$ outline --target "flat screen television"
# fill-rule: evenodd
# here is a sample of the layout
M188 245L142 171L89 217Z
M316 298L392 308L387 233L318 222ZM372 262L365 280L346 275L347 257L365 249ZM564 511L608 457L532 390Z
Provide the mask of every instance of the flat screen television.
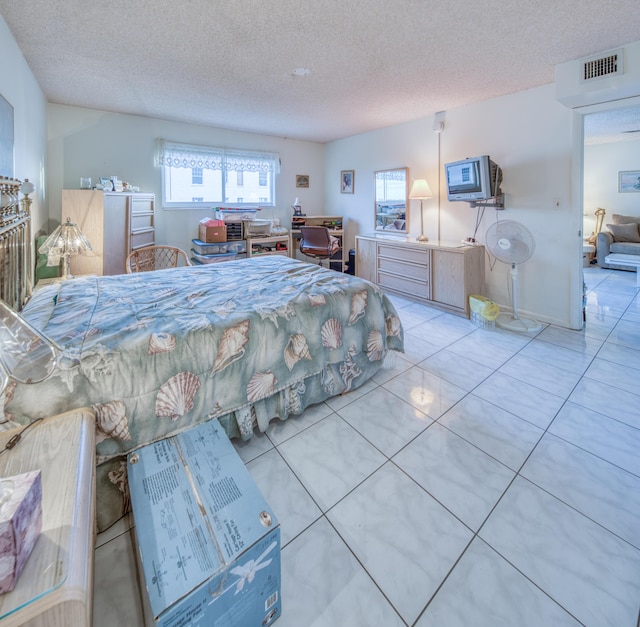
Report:
M500 193L500 184L502 180L502 172L499 166L491 160L488 154L445 164L448 201L462 201L473 202L497 197Z

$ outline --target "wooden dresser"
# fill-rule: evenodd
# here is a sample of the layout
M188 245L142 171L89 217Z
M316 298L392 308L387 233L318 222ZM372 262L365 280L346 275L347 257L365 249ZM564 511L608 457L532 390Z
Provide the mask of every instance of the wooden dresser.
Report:
M0 476L5 477L40 469L42 473L42 530L13 591L0 595L0 624L4 627L24 626L35 627L47 627L90 626L92 619L93 569L95 534L95 443L95 416L88 410L78 410L46 419L28 428L15 448L5 451L0 457ZM4 447L18 429L0 433L0 450Z
M485 251L483 246L470 246L463 244L436 242L420 242L416 240L372 235L356 237L356 275L377 284L386 291L399 294L469 318L469 295L481 294L484 280Z
M69 217L80 229L90 242L93 250L71 258L71 272L75 275L110 275L124 273L126 257L132 250L155 244L155 230L154 215L155 196L151 194L122 192L104 192L96 190L62 190L62 221Z

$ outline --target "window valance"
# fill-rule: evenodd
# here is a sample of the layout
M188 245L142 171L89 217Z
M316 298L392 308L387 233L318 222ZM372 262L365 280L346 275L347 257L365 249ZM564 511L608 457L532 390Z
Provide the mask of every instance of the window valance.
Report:
M176 168L197 168L230 171L269 172L280 173L280 159L279 154L266 152L229 149L176 143L160 140L157 164L161 166L168 166Z

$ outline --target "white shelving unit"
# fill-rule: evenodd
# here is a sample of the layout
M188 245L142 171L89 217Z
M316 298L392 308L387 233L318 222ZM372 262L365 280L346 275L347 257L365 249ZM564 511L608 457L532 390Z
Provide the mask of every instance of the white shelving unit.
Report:
M291 239L291 233L281 235L261 237L247 237L247 256L256 257L270 255L277 255L290 256L292 250Z

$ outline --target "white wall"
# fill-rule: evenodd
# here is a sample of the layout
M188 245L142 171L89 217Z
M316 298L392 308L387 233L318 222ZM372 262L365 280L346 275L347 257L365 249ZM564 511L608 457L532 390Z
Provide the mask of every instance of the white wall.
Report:
M46 203L45 173L46 169L46 101L43 94L4 20L0 15L0 57L3 69L3 78L0 93L14 107L14 177L23 180L27 178L34 183L36 190L32 197L32 232L35 236L39 230L47 230L48 214Z
M213 217L213 212L207 209L166 211L161 208L161 170L153 164L158 138L196 144L279 152L282 164L276 183L276 207L263 210L259 217L278 218L289 228L292 213L291 206L297 196L307 214L323 213L323 148L321 144L130 115L51 104L48 107L49 162L50 216L58 222L61 218L61 190L79 188L80 177L91 177L94 182L102 176L115 176L156 195L156 241L160 244L174 244L188 251L193 237L197 237L197 224L202 217ZM295 188L295 177L298 173L310 175L310 187L306 189Z
M605 209L604 224L611 223L612 214L618 214L640 216L640 193L618 193L618 175L619 171L640 170L640 140L634 140L604 144L589 145L584 147L584 232L586 236L590 235L594 229L595 223L594 211L600 207Z
M571 195L573 112L556 102L553 84L445 112L445 130L440 134L440 162L438 162L438 135L433 132L434 115L416 121L331 142L325 147L325 208L333 214L344 213L347 217L347 246L353 246L356 233L372 232L374 226L373 175L374 170L406 166L410 168L410 179L427 178L435 197L425 201L425 233L431 240L458 241L474 233L478 213L466 203L448 203L442 175L444 163L482 154L489 154L503 169L506 210L487 209L476 236L481 243L487 228L496 218L520 221L532 232L537 246L533 257L519 268L519 311L545 321L571 327L577 306L576 286L581 281L581 239L578 234L582 210L576 207ZM487 259L484 294L505 307L511 304L508 265ZM339 172L344 169L355 169L355 193L350 196L339 192ZM419 201L410 201L410 236L420 234Z
M469 156L488 154L503 167L507 209L500 212L488 208L476 236L482 243L488 225L497 218L518 220L531 230L537 243L534 257L520 267L519 311L524 315L528 313L544 321L571 327L579 301L576 285L581 281L581 239L578 235L582 212L571 197L571 182L573 113L555 101L553 84L445 112L445 128L439 139L432 129L434 116L332 142L324 145L128 115L56 105L48 105L50 217L61 219L60 193L63 188L78 188L80 176L117 176L161 197L161 172L153 165L157 139L278 151L282 158L282 170L278 180L276 217L289 224L293 199L299 196L305 214L344 214L347 218L346 246L353 247L356 234L373 230L373 171L408 165L411 179L426 178L437 197L425 201L425 233L433 240L458 241L474 232L477 213L465 203L448 203L443 189L438 190L444 163ZM159 208L156 225L158 243L172 243L188 249L199 219L210 212L193 210L168 212ZM507 265L488 259L484 294L507 308L511 301ZM355 169L355 194L340 194L340 173L344 169ZM412 237L419 233L419 201L411 201L410 228ZM308 190L295 188L295 174L310 174L311 185Z

